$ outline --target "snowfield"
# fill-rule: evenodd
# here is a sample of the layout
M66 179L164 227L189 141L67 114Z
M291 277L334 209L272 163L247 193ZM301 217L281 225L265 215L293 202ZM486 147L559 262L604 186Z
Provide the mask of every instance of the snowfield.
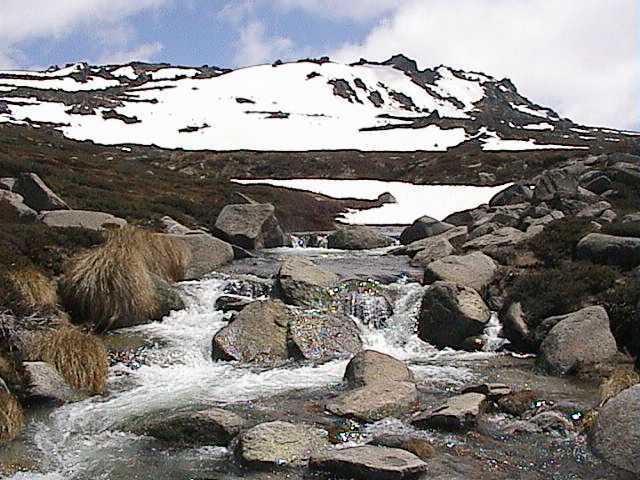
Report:
M381 207L367 210L354 210L346 214L342 220L349 224L385 225L394 224L410 224L418 218L425 215L441 220L455 212L473 208L486 203L496 194L508 186L485 187L450 185L418 185L401 182L389 182L373 180L338 180L316 179L266 180L255 180L235 179L234 182L241 184L261 184L307 191L341 199L351 198L366 200L374 200L384 193L391 193L398 202L394 204L386 204Z
M512 150L586 148L581 145L559 144L534 138L536 131L552 132L558 130L559 117L551 110L537 106L491 77L479 73L459 71L443 66L430 70L417 70L403 57L385 64L365 62L349 65L325 61L305 61L273 65L261 65L232 71L138 64L99 66L79 64L44 72L0 71L0 121L36 125L43 123L52 124L70 138L108 145L127 144L153 145L170 149L231 151L235 150L294 151L354 149L365 151L445 151L473 139L479 139L484 150ZM482 123L482 105L489 92L499 96L513 131L531 130L530 140L509 140L508 131L491 132ZM65 92L67 97L57 99L54 91ZM565 143L564 136L558 135L559 143Z

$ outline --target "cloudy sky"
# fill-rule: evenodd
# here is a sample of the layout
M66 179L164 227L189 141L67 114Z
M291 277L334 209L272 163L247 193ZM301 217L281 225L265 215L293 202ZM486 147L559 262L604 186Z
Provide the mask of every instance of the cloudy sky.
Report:
M54 0L0 0L0 67L39 68L81 60L97 63L123 63L132 60L159 61L188 65L242 66L282 59L328 55L337 60L351 62L360 59L383 60L398 52L415 58L422 68L445 64L457 68L479 70L499 78L510 77L524 95L581 123L640 129L640 0Z

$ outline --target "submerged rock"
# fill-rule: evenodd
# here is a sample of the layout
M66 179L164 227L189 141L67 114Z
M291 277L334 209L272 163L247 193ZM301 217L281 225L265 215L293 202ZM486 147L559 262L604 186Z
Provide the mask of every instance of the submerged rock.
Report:
M237 454L244 463L254 467L297 466L305 465L310 457L328 446L325 432L306 425L296 425L285 422L277 421L269 423L260 424L242 434L238 445Z
M243 418L232 412L218 408L211 408L206 410L169 415L165 417L148 422L136 429L137 432L162 440L183 445L203 446L208 445L227 446L231 441L244 427L246 423Z
M462 348L467 338L480 335L491 317L491 313L479 294L471 288L448 282L436 282L426 291L421 305L418 323L418 336L423 340L432 344L438 348L450 347L455 348Z
M419 474L427 470L428 465L415 455L405 450L366 445L366 446L327 451L312 457L310 461L310 467L315 470L319 470L337 474L344 477L366 480L383 480L416 478Z

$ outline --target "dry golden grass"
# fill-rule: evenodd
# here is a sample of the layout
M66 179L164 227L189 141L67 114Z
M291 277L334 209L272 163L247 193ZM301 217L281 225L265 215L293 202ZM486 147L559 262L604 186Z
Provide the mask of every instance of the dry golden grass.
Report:
M75 321L90 322L98 329L103 331L118 327L123 322L127 325L137 324L158 316L160 306L153 275L169 282L175 282L183 279L190 255L188 246L179 240L130 227L110 232L106 244L83 253L71 259L67 266L61 286L61 294L65 305L71 313Z
M604 405L608 401L623 391L640 383L640 375L631 367L626 368L617 368L608 378L604 380L600 386L599 391L600 406Z
M22 410L16 399L10 394L0 388L0 444L11 441L19 434L23 427L24 423L24 419Z
M26 315L47 314L57 311L58 299L56 284L41 272L32 267L24 267L13 271L9 271L4 274L6 287L11 298L9 302L11 307L15 314L20 315Z
M69 385L76 389L85 391L91 394L100 394L104 393L107 380L108 360L108 354L102 342L96 336L82 332L72 327L63 327L55 330L46 330L36 333L30 337L28 352L30 359L49 363L60 373Z

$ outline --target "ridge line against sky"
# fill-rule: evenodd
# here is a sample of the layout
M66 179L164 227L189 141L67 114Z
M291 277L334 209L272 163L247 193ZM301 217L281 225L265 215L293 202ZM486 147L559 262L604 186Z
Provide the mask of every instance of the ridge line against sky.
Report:
M638 0L387 0L111 0L4 0L0 17L0 68L41 68L77 61L96 63L124 63L134 60L190 65L243 66L274 61L327 55L339 61L352 62L362 57L379 62L399 52L417 60L422 68L443 64L460 69L481 71L498 78L509 77L524 95L580 123L640 130L640 9Z

